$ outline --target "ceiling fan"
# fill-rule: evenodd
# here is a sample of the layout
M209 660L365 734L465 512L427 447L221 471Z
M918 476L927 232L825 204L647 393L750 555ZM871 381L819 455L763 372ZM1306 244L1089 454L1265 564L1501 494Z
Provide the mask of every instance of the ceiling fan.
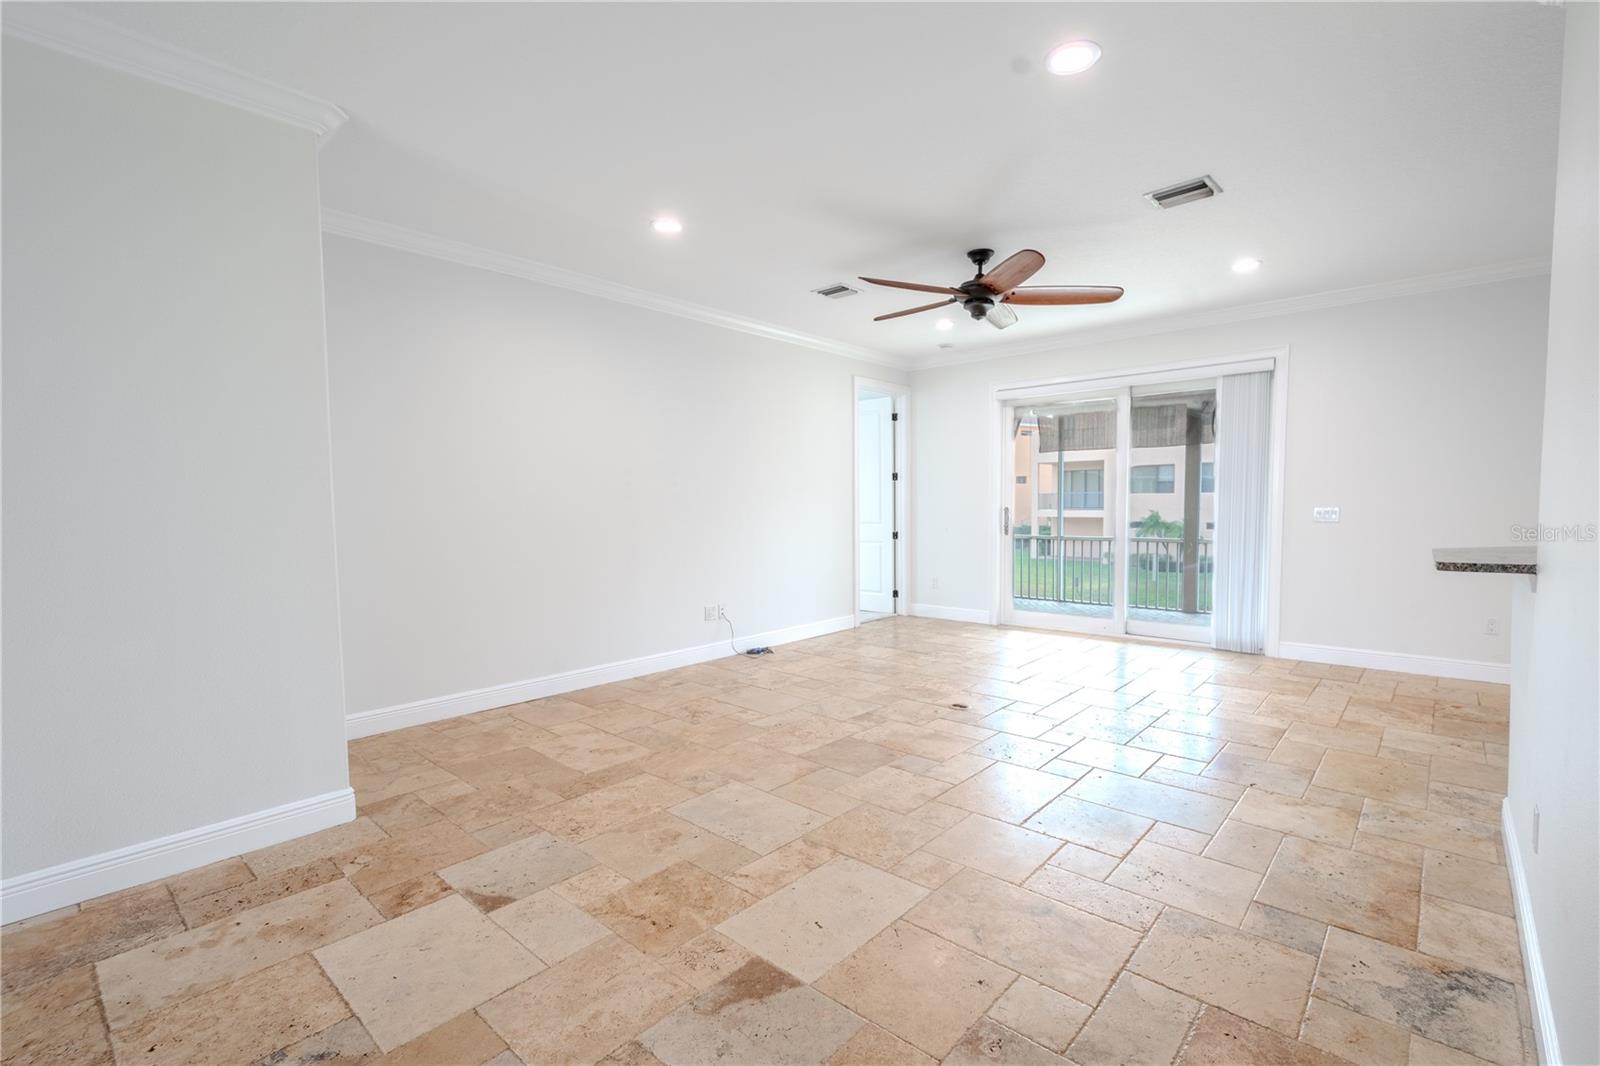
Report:
M984 267L994 254L993 249L973 249L966 255L978 270L973 279L954 287L922 284L868 277L859 280L880 286L949 295L948 299L875 317L873 321L883 321L936 309L960 302L973 318L986 320L998 330L1014 324L1018 317L1008 305L1074 305L1108 303L1120 298L1125 290L1115 286L1022 286L1024 282L1043 267L1046 258L1038 251L1027 249L1015 253L985 273Z

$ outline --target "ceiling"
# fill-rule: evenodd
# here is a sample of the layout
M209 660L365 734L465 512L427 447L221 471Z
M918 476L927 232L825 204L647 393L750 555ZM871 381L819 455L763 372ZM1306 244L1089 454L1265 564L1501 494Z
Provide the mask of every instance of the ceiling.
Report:
M337 104L351 116L321 152L324 205L875 351L907 365L972 357L1073 331L1549 257L1563 17L1560 7L1540 4L475 4L80 4L97 16ZM830 301L809 290L866 274L952 285L971 275L963 253L972 246L1040 249L1049 260L1032 284L1122 284L1128 295L1112 306L1019 309L1020 323L1003 333L958 314L952 331L935 331L935 313L875 324L870 317L933 299L881 289ZM1105 58L1087 74L1062 78L1041 69L1048 48L1074 36L1099 41ZM1216 176L1222 196L1163 212L1141 194L1204 173ZM669 240L651 232L652 217L681 216L687 231ZM1229 264L1246 254L1265 260L1258 274L1234 275Z

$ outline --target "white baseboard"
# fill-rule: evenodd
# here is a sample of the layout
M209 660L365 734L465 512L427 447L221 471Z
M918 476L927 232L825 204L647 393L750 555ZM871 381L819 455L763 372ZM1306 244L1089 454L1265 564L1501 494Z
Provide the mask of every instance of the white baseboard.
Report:
M1518 931L1525 967L1525 975L1540 1063L1557 1064L1562 1063L1546 975L1543 965L1509 798L1502 802L1501 825Z
M347 715L347 737L354 739L573 691L718 659L734 654L727 639L713 643L666 652L367 711ZM739 648L761 645L775 646L850 629L856 624L852 614L738 638Z
M970 609L928 604L910 604L910 615L942 620L982 624L992 624L990 612L978 609Z
M1277 657L1287 659L1458 679L1506 684L1510 683L1510 664L1439 658L1333 646L1280 642Z
M353 820L356 815L354 793L346 788L10 878L0 883L0 921L8 923L169 876Z

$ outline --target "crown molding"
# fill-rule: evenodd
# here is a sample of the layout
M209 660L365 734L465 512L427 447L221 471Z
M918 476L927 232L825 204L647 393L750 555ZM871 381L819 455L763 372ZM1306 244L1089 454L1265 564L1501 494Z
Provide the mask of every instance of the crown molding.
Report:
M565 289L861 361L906 370L909 366L882 353L755 319L532 260L326 207L321 215L323 232Z
M1091 345L1313 311L1393 298L1428 294L1464 287L1510 281L1550 273L1549 258L1531 258L1490 266L1438 273L1207 311L1159 317L1032 340L941 359L918 360L911 369L919 371L1064 350Z
M57 2L6 2L0 22L6 34L96 64L308 130L323 138L332 133L347 119L345 113L335 105L102 20Z

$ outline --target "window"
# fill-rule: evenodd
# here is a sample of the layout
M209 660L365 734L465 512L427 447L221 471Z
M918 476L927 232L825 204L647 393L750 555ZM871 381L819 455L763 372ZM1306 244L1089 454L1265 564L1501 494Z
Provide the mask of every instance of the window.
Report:
M1209 493L1215 491L1214 476L1214 462L1202 462L1200 477L1200 492Z
M1131 468L1130 491L1134 493L1151 493L1169 494L1174 492L1174 482L1175 468L1173 464L1135 466Z
M1103 479L1103 468L1069 470L1065 472L1065 510L1099 510L1104 508Z
M1017 475L1014 482L1019 485L1023 485L1027 484L1027 475Z

